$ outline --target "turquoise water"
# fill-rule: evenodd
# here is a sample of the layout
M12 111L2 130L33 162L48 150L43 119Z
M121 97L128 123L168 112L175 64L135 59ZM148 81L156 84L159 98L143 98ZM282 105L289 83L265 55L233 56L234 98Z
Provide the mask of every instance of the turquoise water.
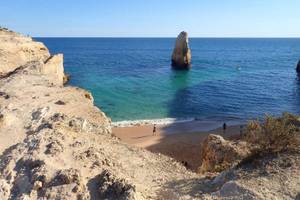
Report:
M173 71L170 66L170 58L175 40L174 38L59 38L36 38L46 44L52 53L64 53L65 59L65 71L71 75L70 84L82 87L92 92L97 106L115 121L165 118L169 117L176 118L182 118L217 119L221 120L228 119L244 120L261 117L266 113L278 115L285 110L300 115L300 81L295 71L296 65L300 57L300 39L215 39L193 38L189 40L192 52L192 69L188 71Z

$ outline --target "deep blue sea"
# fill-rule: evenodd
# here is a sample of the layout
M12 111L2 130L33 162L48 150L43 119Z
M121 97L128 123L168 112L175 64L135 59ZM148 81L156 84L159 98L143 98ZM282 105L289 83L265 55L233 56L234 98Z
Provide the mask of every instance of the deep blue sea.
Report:
M71 75L70 84L84 88L92 92L97 106L101 108L114 121L164 118L191 118L225 120L229 119L244 120L263 117L265 113L279 116L284 110L300 115L300 80L297 75L295 69L300 56L300 39L221 39L193 38L189 40L192 53L192 69L188 71L173 71L170 66L170 59L176 38L48 38L37 38L35 39L44 42L52 53L64 53L64 59L65 71Z

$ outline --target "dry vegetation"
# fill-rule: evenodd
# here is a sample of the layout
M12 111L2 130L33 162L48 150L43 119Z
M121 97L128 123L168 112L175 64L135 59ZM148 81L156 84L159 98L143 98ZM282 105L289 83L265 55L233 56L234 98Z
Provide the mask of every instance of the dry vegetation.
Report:
M225 140L222 136L216 135L209 135L207 139L202 143L201 164L198 170L199 173L210 172L221 172L234 166L241 166L247 163L252 163L257 160L281 153L290 153L299 152L300 140L300 122L297 117L287 113L285 113L279 118L275 118L267 115L263 122L258 120L249 122L245 135L242 135L238 140Z
M271 116L266 116L265 120L262 124L258 120L250 122L247 127L247 132L243 139L247 141L247 142L255 147L254 153L261 155L271 153L277 153L285 151L294 151L298 149L300 144L300 123L299 119L295 116L288 113L284 113L281 118L275 118Z

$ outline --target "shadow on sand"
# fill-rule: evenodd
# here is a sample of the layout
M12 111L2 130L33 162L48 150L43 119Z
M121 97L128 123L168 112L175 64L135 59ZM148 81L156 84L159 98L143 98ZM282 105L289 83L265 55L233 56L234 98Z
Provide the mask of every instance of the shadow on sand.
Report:
M211 133L223 135L226 138L230 137L235 134L239 134L239 127L230 127L226 130L225 135L221 127L223 123L219 121L219 125L215 122L205 123L199 120L189 122L179 123L167 125L160 127L158 131L161 136L158 142L150 146L146 147L146 149L156 153L161 153L171 157L182 163L187 168L195 172L200 165L200 154L202 141ZM175 91L173 99L168 103L169 115L179 118L183 116L190 116L195 113L197 107L197 115L201 116L202 110L208 111L205 109L212 109L208 106L203 107L203 105L210 105L200 100L196 102L194 99L195 91L201 91L202 84L190 86L190 71L173 71L171 82L173 90ZM175 90L175 89L181 88L176 91ZM216 104L211 106L217 106ZM213 108L214 111L216 108Z

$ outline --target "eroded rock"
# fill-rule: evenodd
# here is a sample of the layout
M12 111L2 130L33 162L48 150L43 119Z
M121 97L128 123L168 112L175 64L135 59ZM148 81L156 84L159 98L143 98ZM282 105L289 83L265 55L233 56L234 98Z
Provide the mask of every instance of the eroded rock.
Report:
M189 47L188 40L188 33L186 32L181 32L178 36L176 40L175 48L174 48L172 56L172 66L177 69L189 69L191 66L191 51Z
M111 173L107 170L105 170L100 174L99 179L99 189L100 195L102 198L109 199L116 199L125 200L134 199L135 186L129 184L126 180L117 178Z
M203 143L201 154L201 165L198 170L200 173L209 172L219 172L224 170L236 164L251 153L250 149L247 143L243 142L234 142L225 140L222 136L210 134L207 138Z
M42 74L44 74L53 77L52 81L53 83L58 85L61 86L64 84L64 75L63 58L63 54L58 54L52 56L47 59L41 69L40 69Z
M77 169L69 168L71 169L61 170L59 171L52 181L51 185L54 186L63 185L68 184L75 183L79 185L80 183L81 177L79 171Z
M0 29L0 40L1 38L0 47L0 76L6 74L15 70L19 67L27 63L35 60L39 60L44 61L49 58L50 54L47 48L43 43L34 41L30 37L26 37L22 35L8 30Z

